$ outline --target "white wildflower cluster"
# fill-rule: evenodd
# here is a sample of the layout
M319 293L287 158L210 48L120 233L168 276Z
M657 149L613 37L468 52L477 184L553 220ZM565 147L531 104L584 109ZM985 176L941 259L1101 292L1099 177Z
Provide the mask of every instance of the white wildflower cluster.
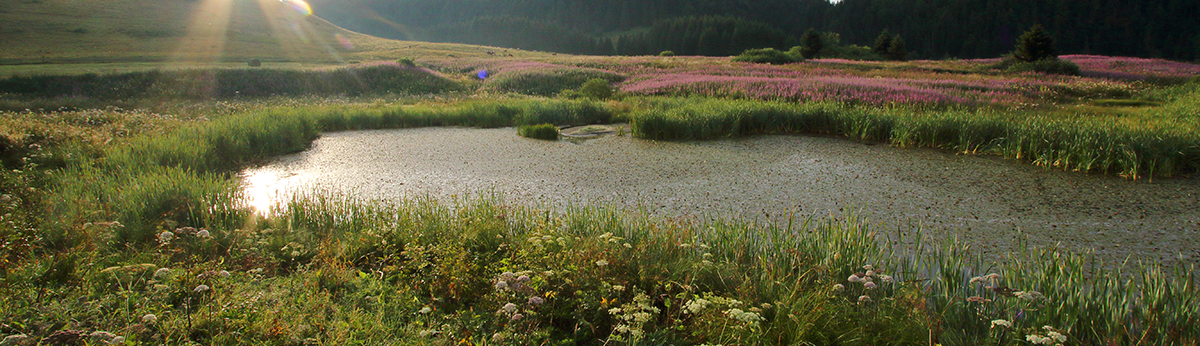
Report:
M877 288L882 284L890 284L894 282L893 277L884 274L883 270L869 264L862 267L863 271L851 274L846 280L855 289L849 292L851 298L855 294L861 293L856 300L860 304L864 304L874 301L868 294L868 292ZM838 293L848 290L847 285L839 284L833 285L833 291ZM858 290L856 285L852 284L861 284L862 290Z
M598 237L601 241L613 244L619 244L624 242L624 238L616 236L610 232L606 232Z
M743 322L751 324L757 324L758 322L763 320L761 316L758 313L749 311L744 311L738 308L734 308L724 311L727 316L733 319Z
M991 321L991 328L996 328L997 326L1001 326L1007 328L1012 328L1012 325L1013 326L1011 322L1003 319L997 319Z
M1060 346L1067 340L1067 336L1061 333L1056 329L1048 325L1043 327L1046 333L1044 336L1039 334L1030 334L1026 335L1026 340L1031 343L1037 345L1053 345Z
M545 246L552 245L556 245L560 247L566 247L568 238L562 237L557 237L547 234L535 234L527 238L527 242L539 250L545 249Z
M498 291L529 291L533 289L530 285L532 279L528 276L531 272L523 272L515 273L507 271L500 274L493 286Z
M598 267L604 267L608 265L609 263L608 261L604 259L602 259L595 261L595 263Z
M163 231L157 235L157 240L162 246L169 245L175 238L176 240L176 236L173 232L167 231Z
M532 280L529 275L533 272L525 271L515 273L506 271L498 276L494 286L497 291L506 292L513 294L518 294L522 293L529 294L533 293L534 289L531 285ZM512 322L521 321L525 316L518 305L508 301L495 314L506 316ZM535 295L529 297L526 302L530 309L545 303L544 299Z
M631 344L635 343L643 337L644 333L643 328L647 323L651 322L656 314L660 313L660 309L654 306L649 296L642 293L638 293L632 302L624 304L620 307L615 307L608 310L609 314L614 316L620 320L620 323L614 327L614 334L622 338L627 337Z
M688 314L698 314L704 311L711 303L711 302L705 299L701 298L691 300L684 305L683 313Z

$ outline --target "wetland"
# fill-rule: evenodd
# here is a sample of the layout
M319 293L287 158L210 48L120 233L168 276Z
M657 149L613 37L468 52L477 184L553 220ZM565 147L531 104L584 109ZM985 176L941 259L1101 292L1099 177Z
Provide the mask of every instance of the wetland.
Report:
M1020 238L1028 236L1029 245L1044 247L1059 246L1077 252L1092 250L1108 265L1128 259L1194 263L1200 258L1200 246L1188 239L1200 238L1200 181L1188 177L1133 181L1116 177L1049 170L992 156L962 155L936 149L908 149L829 137L797 135L769 135L706 141L657 141L610 135L582 141L546 141L518 137L513 129L442 128L356 131L325 133L308 151L287 155L243 171L246 195L260 212L300 191L332 192L372 200L392 200L428 196L447 202L480 191L494 191L508 199L558 209L569 206L611 206L673 218L690 218L708 221L719 218L781 223L800 218L855 215L871 222L884 236L908 235L919 229L929 236L958 238L992 257L1017 250Z

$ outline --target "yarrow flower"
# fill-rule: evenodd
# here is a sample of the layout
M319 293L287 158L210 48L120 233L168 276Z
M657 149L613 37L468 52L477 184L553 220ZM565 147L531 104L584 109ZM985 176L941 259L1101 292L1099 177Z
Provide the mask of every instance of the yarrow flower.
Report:
M540 297L534 296L529 299L528 303L535 306L544 303L544 299Z
M209 286L202 284L200 284L194 288L194 292L199 293L201 293L209 290L210 288Z
M860 277L856 274L852 274L847 280L850 282L864 282L863 278Z
M699 298L686 303L684 309L684 313L698 313L704 310L711 302L705 299Z
M762 319L758 313L752 312L748 312L735 308L734 308L726 311L725 312L726 315L736 320L749 323L757 323Z
M866 282L863 286L867 289L872 289L876 288L876 284L873 282Z
M509 287L506 281L498 281L494 286L496 290L504 290L508 288Z
M418 311L421 314L428 314L432 312L432 308L431 308L427 306L424 307Z
M154 276L157 279L161 279L165 277L170 274L170 269L166 268L159 268L159 269L155 271Z
M863 295L858 298L859 303L863 303L870 302L873 300L870 297L866 295Z
M835 284L833 287L834 290L839 292L844 290L845 289L844 285L840 284Z
M606 260L602 259L596 261L595 264L600 267L604 267L608 265L610 263Z
M210 232L206 229L200 229L200 230L196 232L196 236L200 237L201 238L211 238Z
M219 276L223 278L227 278L231 276L230 272L229 272L225 270L221 270L218 274Z
M517 307L514 303L508 303L504 305L502 309L506 312L507 312L511 313L516 311Z
M175 234L169 231L164 231L160 233L159 233L157 237L159 242L160 243L164 245L169 244L172 240L176 238Z
M157 322L157 318L156 315L152 314L146 314L141 319L143 323L148 324L152 324Z
M893 278L891 276L887 275L881 275L880 278L883 283L891 283L893 282Z

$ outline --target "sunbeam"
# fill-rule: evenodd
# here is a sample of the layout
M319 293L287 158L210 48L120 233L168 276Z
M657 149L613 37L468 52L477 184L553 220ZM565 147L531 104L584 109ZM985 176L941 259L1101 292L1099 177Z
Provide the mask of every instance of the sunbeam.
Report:
M196 62L216 62L220 60L226 44L227 34L231 11L234 0L203 0L195 7L187 26L185 27L186 35L183 39L179 40L171 59L174 64L186 64Z

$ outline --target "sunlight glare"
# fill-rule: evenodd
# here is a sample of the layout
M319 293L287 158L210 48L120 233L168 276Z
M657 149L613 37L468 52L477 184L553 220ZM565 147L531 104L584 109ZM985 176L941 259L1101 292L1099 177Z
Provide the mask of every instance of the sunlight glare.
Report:
M289 185L304 180L296 174L267 169L253 170L245 172L242 177L244 187L243 191L246 204L254 211L260 215L269 216L273 207L281 203L281 197L286 194L286 189Z
M298 12L304 16L312 15L312 10L310 5L306 2L302 0L279 0L285 3Z

